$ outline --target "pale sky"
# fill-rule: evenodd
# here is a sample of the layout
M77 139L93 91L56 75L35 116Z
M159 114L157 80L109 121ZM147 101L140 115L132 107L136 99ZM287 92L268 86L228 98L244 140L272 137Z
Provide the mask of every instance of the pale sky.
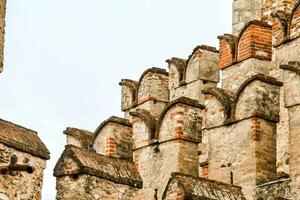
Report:
M52 175L54 166L66 144L66 138L62 131L67 127L74 127L94 131L101 122L112 115L122 116L120 109L120 90L119 81L123 78L138 79L143 71L150 67L168 68L164 60L173 57L187 58L196 45L205 44L218 47L217 35L231 32L231 0L84 0L8 0L7 16L4 71L0 76L0 117L32 129L38 131L40 137L51 152L51 160L47 162L47 167L45 171L43 191L43 200L55 200L55 179Z

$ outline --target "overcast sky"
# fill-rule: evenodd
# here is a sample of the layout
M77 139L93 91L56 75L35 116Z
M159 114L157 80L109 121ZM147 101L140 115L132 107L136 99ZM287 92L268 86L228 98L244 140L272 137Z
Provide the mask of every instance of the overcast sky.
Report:
M45 174L43 192L43 200L55 200L55 179L52 175L53 168L63 150L66 140L63 130L67 127L74 127L94 131L100 122L112 115L122 116L120 109L120 90L119 81L123 78L138 79L143 71L149 67L158 67L167 68L165 60L171 57L179 57L186 58L198 44L206 44L218 47L217 36L231 31L231 0L85 0L8 0L7 13L4 72L0 76L0 117L38 131L41 138L51 152L51 160L47 162L47 167Z

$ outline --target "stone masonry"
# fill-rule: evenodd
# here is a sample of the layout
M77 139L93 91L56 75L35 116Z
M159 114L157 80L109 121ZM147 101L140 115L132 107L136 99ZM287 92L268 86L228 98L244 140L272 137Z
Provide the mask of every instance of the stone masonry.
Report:
M281 199L300 200L300 194L300 45L300 1L294 0L233 0L233 33L219 36L219 49L204 45L198 45L186 59L173 57L167 60L168 70L154 67L146 70L138 80L123 79L120 83L121 89L121 109L124 113L124 118L112 117L100 124L94 133L69 127L66 131L68 144L54 170L54 174L57 178L57 199L108 199L167 200L210 199L277 200Z

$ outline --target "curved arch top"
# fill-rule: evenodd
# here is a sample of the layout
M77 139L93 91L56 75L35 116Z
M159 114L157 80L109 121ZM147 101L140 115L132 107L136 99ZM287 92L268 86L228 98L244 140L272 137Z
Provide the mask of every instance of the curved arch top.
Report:
M300 62L292 61L293 62L288 62L288 64L286 65L282 65L281 64L280 69L287 70L291 71L299 75L300 75Z
M232 97L228 95L224 89L219 88L215 87L210 87L212 88L207 88L203 90L202 91L203 94L206 94L214 96L224 107L224 111L225 121L229 120L230 119L231 111L232 101Z
M172 108L178 104L188 105L189 106L197 108L202 110L205 109L205 106L201 104L196 100L191 99L186 97L181 97L169 103L162 112L158 122L157 125L156 132L155 134L158 139L159 135L159 132L162 125L162 123L166 115Z
M239 98L241 94L245 89L248 85L254 81L258 80L263 82L278 86L283 86L283 83L279 81L278 81L273 77L268 76L263 74L257 74L250 77L240 86L233 99L232 109L231 116L231 120L234 121L235 121L236 111L236 107L239 100Z
M103 128L109 123L113 123L125 126L132 127L132 123L129 122L129 120L122 118L114 116L111 116L111 117L101 123L97 128L94 133L93 140L92 138L92 142L93 144L95 140Z
M156 130L157 121L153 115L148 111L143 109L138 109L135 111L130 113L131 116L137 117L144 121L149 131L149 140L156 139L157 139L155 134Z

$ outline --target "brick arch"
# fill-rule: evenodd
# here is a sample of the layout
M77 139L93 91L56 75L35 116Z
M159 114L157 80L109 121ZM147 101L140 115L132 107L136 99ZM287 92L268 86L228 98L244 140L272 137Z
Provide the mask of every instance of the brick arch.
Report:
M291 35L296 31L292 29L299 28L300 30L300 1L297 1L297 2L292 10L289 20L289 29L288 33L290 38L292 38L295 36ZM294 20L297 20L296 24L295 22L294 24ZM299 36L299 35L300 34L296 35Z
M136 111L132 112L130 112L130 115L136 117L140 118L146 125L148 129L149 133L148 140L157 139L156 134L157 125L157 121L153 115L148 111L143 109L137 109Z
M229 34L225 34L223 35L218 37L220 45L220 56L219 65L220 69L223 69L229 66L235 61L236 43L236 37L233 35Z
M250 77L245 81L244 82L239 88L236 93L233 99L231 115L231 120L234 121L235 121L236 117L236 109L239 99L239 98L241 94L247 87L249 85L254 81L259 80L263 82L275 85L281 86L283 85L282 82L277 81L275 78L262 74L257 74Z
M243 28L239 34L237 38L236 43L235 60L238 62L245 60L251 57L260 59L265 60L271 60L272 53L272 34L271 30L272 26L271 27L268 23L261 21L255 20L247 23ZM265 56L256 55L254 49L255 51L254 46L258 46L255 48L262 50L264 50L269 54ZM270 41L268 41L262 33L264 32L268 32L268 28L271 34L268 36L271 36ZM268 44L268 42L271 42L271 44ZM250 28L253 27L252 29ZM255 41L258 40L260 41Z

